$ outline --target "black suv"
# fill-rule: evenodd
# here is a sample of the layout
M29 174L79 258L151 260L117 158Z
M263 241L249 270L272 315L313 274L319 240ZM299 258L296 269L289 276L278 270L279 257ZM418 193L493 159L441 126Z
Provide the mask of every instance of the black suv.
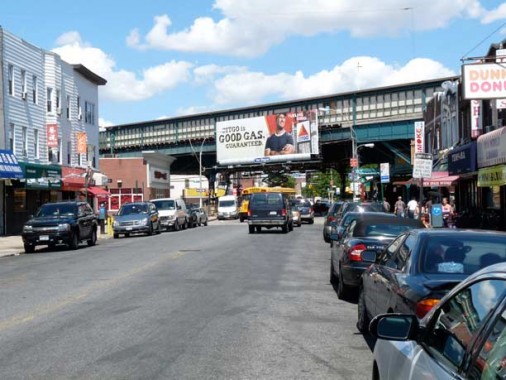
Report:
M86 240L88 245L92 246L96 244L97 236L97 218L89 204L86 202L59 202L57 203L47 203L41 206L35 215L31 217L23 226L22 236L24 247L26 253L33 253L36 245L45 245L52 248L58 244L64 244L68 245L70 249L77 249L80 242Z
M255 193L251 195L248 207L248 215L249 233L259 232L261 231L261 227L269 228L277 227L281 228L284 233L286 233L293 230L293 220L291 206L291 202L285 194L277 192L270 193Z

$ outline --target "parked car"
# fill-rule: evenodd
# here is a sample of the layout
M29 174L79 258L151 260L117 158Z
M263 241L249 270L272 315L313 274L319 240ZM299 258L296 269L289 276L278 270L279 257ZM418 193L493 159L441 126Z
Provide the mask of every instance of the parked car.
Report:
M193 204L192 204L188 206L189 222L189 226L192 227L203 226L201 225L207 226L208 222L208 216L205 210L197 205Z
M484 267L494 263L506 261L506 234L480 230L432 229L406 231L398 237L381 253L371 252L362 259L374 262L363 273L359 294L357 327L362 331L366 331L371 318L378 314L389 313L412 313L421 319L451 289L469 275Z
M324 216L328 213L330 206L330 202L327 200L319 200L314 203L313 207L314 215L317 216Z
M262 227L270 229L273 228L281 228L284 233L286 233L293 230L293 222L291 206L291 202L286 194L277 192L272 192L268 193L255 193L251 195L250 201L248 207L248 217L249 233L260 232Z
M337 235L337 242L341 239L348 226L355 220L360 217L366 217L369 215L373 216L378 214L377 212L367 211L361 212L356 211L352 212L348 212L343 216L338 224L332 224L332 228L335 228ZM395 215L387 213L380 213L383 215L390 217L395 217ZM332 245L334 244L334 241L331 241Z
M30 253L34 252L36 246L45 245L53 249L57 244L66 244L71 249L77 249L80 242L86 240L89 246L95 245L97 240L97 218L91 206L86 202L58 202L43 204L38 210L36 214L30 217L23 227L22 236L25 252Z
M159 213L161 226L163 230L168 230L172 229L176 231L181 229L185 229L188 227L189 217L186 205L183 199L177 198L160 198L150 201L154 203Z
M364 252L371 251L380 252L392 241L400 234L406 230L425 227L420 220L405 218L396 218L384 213L376 213L372 214L368 213L359 216L349 224L342 236L338 236L337 232L334 228L330 236L332 241L331 248L330 273L330 280L333 285L337 285L337 294L340 299L344 299L350 295L352 291L357 290L361 282L361 276L363 272L370 263L364 261L362 256Z
M293 225L299 227L301 227L302 223L300 210L299 209L297 205L293 205L292 203L292 213Z
M158 211L154 203L150 202L133 202L123 204L114 218L113 227L113 237L116 239L122 234L127 237L135 233L144 233L151 236L154 233L159 234L161 231L161 224Z
M340 209L344 202L342 201L336 201L330 206L325 218L324 222L323 231L323 238L325 242L330 243L330 237L329 237L331 229L332 224L334 224L334 226L337 219L337 215Z
M310 224L314 224L314 214L313 207L310 201L306 199L298 199L300 200L295 200L293 201L295 205L297 205L300 212L301 221L306 222Z
M377 339L374 349L373 376L374 380L405 379L502 379L506 378L506 263L501 263L484 268L468 277L448 294L421 321L414 314L383 314L374 318L369 325L370 334Z

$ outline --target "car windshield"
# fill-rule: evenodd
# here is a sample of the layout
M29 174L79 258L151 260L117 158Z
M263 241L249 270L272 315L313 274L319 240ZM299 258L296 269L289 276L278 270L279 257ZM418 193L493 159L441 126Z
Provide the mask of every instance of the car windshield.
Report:
M412 225L397 224L393 224L382 222L384 223L372 223L367 225L363 230L360 229L354 230L359 233L356 235L354 231L354 236L374 236L394 237L406 231L414 228L414 226Z
M446 236L442 236L432 237L424 244L421 256L422 271L429 273L455 273L470 274L489 265L506 261L506 240L504 237L484 236L477 236L461 237L459 233L458 238L449 234Z
M224 201L219 201L219 207L231 207L235 206L235 201L233 200L222 200Z
M347 211L366 212L364 211L375 212L383 212L384 210L383 204L379 203L364 203L360 204L356 204Z
M143 204L130 204L126 205L123 205L118 213L119 216L134 214L148 213L147 212L148 210L147 205Z
M41 207L35 216L41 217L48 216L52 216L77 215L77 206L72 204L67 205L63 204L46 204Z
M153 202L159 211L160 210L175 210L175 204L174 200L154 200Z

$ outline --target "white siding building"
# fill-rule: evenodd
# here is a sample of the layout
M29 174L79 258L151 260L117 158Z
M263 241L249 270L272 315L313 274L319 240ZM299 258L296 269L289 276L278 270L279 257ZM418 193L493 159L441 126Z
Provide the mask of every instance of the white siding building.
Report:
M2 63L0 79L0 137L0 149L11 150L19 162L24 175L22 180L5 179L0 181L1 213L4 217L0 222L0 234L8 234L19 233L24 222L43 202L75 198L75 192L84 186L86 170L98 167L98 85L105 85L106 81L82 65L73 65L63 61L59 55L37 47L10 33L0 27L0 59Z

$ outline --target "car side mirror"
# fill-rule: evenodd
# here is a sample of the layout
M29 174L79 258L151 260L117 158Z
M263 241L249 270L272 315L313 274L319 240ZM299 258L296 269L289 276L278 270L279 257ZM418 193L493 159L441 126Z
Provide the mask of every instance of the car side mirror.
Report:
M372 336L378 339L383 339L393 341L399 341L414 340L419 335L420 327L418 319L416 315L404 314L382 314L377 316L370 322L369 329Z
M338 241L340 239L339 235L335 226L332 226L331 229L329 236L329 239L332 241Z

